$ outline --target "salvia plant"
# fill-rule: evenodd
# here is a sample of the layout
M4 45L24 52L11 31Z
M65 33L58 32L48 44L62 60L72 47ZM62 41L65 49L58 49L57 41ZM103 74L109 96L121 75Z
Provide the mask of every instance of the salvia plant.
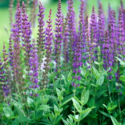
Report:
M13 21L13 0L10 0L10 15L11 33L9 39L9 46L8 50L4 43L3 46L2 57L0 57L0 125L125 125L125 11L123 2L120 0L121 4L118 10L118 14L113 10L109 3L107 14L104 12L102 3L98 0L98 13L95 12L95 8L93 5L91 16L87 15L87 1L80 0L79 14L78 19L76 18L77 14L75 13L73 0L67 0L67 13L65 16L61 7L61 0L58 1L56 19L52 21L52 10L51 8L48 14L48 18L46 21L44 16L46 9L42 3L37 0L33 0L31 5L32 7L31 12L29 15L30 5L30 1L28 0L22 2L18 0L16 6L15 17ZM35 26L37 26L38 28L37 38L34 38L32 33ZM36 24L36 19L38 19L38 26Z

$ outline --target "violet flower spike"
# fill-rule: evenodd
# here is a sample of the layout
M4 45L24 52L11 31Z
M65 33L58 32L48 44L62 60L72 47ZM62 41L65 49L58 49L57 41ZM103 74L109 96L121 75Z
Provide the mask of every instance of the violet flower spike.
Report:
M45 64L44 69L45 71L43 73L43 80L41 84L42 84L45 89L47 86L48 76L47 75L49 71L50 67L49 66L50 60L51 62L52 48L52 42L53 38L52 25L51 14L52 10L50 8L49 17L48 15L49 19L47 21L47 25L48 23L46 30L46 39L45 46L46 52L45 59L46 57L45 62L44 66Z
M33 87L37 86L38 87L37 85L38 81L38 62L37 49L35 46L36 44L35 45L35 40L33 40L33 45L31 46L33 46L31 50L30 51L30 57L29 61L30 67L30 79L33 85Z
M38 20L39 24L38 27L39 27L38 32L39 30L38 35L37 43L38 55L38 59L39 65L41 65L43 57L45 53L44 54L45 40L45 32L44 25L45 27L44 16L44 12L45 8L43 7L43 3L42 5L40 1L39 9L39 13L38 16L39 16Z
M62 37L62 29L63 31L62 27L63 21L62 23L62 19L61 4L61 0L59 0L58 5L58 10L56 16L57 17L56 20L55 26L56 24L55 32L55 36L56 40L55 38L55 44L54 42L55 46L54 51L55 55L56 67L56 71L58 72L60 68L60 61L61 51Z

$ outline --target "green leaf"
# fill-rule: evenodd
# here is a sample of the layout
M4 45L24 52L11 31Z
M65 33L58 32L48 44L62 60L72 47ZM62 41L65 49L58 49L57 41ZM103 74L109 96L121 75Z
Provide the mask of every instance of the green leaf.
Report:
M123 82L125 82L125 76L121 75L123 76L120 76L119 80Z
M24 110L22 108L21 104L15 101L14 102L14 106L18 114L18 115L25 116L26 116Z
M12 117L14 114L10 107L4 107L3 110L6 117Z
M94 75L96 76L96 79L98 79L100 75L98 71L97 71L95 67L92 67Z
M100 65L100 63L96 61L94 61L94 64Z
M116 105L112 105L114 106L110 106L106 109L109 111L115 110L114 109L118 106Z
M62 118L62 120L64 124L65 125L69 125L69 123L65 120Z
M120 125L116 119L112 116L111 117L111 118L113 125Z
M116 57L116 59L121 63L119 64L125 67L125 62L120 59L121 58Z
M84 119L91 111L94 107L90 108L86 108L88 109L82 111L81 113L80 120Z
M101 77L97 79L96 85L101 86L104 82L104 76L101 76Z
M63 108L59 109L55 104L54 107L54 111L57 116L60 115L60 114L63 110Z
M59 115L56 119L55 124L58 124L60 120L61 120L63 115Z
M63 89L61 92L57 87L56 90L58 98L60 101L63 100Z
M37 111L41 110L45 111L49 109L51 107L47 105L41 105L38 109L37 107Z
M84 105L88 102L89 98L89 90L87 90L84 94L84 89L81 95L81 99L82 105Z
M110 118L110 115L102 111L99 111L100 113L109 118Z
M74 95L71 95L65 98L64 99L61 104L61 106L65 105L67 103L72 100L72 96Z
M32 99L29 97L27 97L27 101L28 105L30 105L34 102L33 99Z
M115 73L116 73L118 69L118 65L116 63L114 67L112 67L112 68Z
M3 106L4 105L0 104L0 112L4 111L3 110Z
M70 82L72 79L72 71L70 71L67 77L68 81Z
M82 108L79 103L76 99L72 98L73 103L76 109L79 113L82 111Z
M87 105L89 105L91 107L95 106L95 98L93 96L88 103Z

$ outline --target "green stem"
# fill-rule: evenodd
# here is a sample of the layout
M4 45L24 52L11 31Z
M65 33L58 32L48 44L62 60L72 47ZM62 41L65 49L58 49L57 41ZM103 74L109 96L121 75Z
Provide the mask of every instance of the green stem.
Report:
M110 84L108 84L108 89L110 102L112 102L110 90Z
M121 109L120 104L119 93L118 94L118 104L120 115L120 124L122 120L121 115Z

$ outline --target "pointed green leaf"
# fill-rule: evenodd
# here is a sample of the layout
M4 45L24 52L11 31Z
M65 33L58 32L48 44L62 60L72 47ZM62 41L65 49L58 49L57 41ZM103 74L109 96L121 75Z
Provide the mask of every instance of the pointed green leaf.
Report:
M110 115L102 111L99 111L100 113L109 118L110 118Z
M125 82L125 76L122 75L122 77L121 75L119 79L123 82Z
M111 118L113 125L120 125L116 119L112 116L111 117Z
M14 114L10 107L4 107L3 110L6 117L12 117Z
M101 77L97 79L96 85L101 86L104 82L104 76L101 76Z
M28 105L30 105L34 102L33 99L32 99L29 97L27 97L27 101Z
M60 101L63 100L63 91L60 91L57 87L56 90L58 98Z
M72 71L70 71L67 77L68 81L70 82L72 80L72 76L70 75L72 75Z
M125 62L120 59L121 58L116 57L117 61L118 60L122 66L125 66Z
M46 111L47 110L51 107L47 105L42 105L36 109L38 110L36 111L42 110Z
M88 102L89 98L89 90L87 90L84 94L84 89L81 95L81 99L82 105L84 105Z
M94 75L96 76L96 79L98 79L100 75L96 68L94 67L92 67Z
M72 98L73 103L76 109L79 113L82 111L82 108L79 103L76 99Z
M80 120L84 119L91 111L94 107L90 108L86 108L88 109L82 111L81 113Z

